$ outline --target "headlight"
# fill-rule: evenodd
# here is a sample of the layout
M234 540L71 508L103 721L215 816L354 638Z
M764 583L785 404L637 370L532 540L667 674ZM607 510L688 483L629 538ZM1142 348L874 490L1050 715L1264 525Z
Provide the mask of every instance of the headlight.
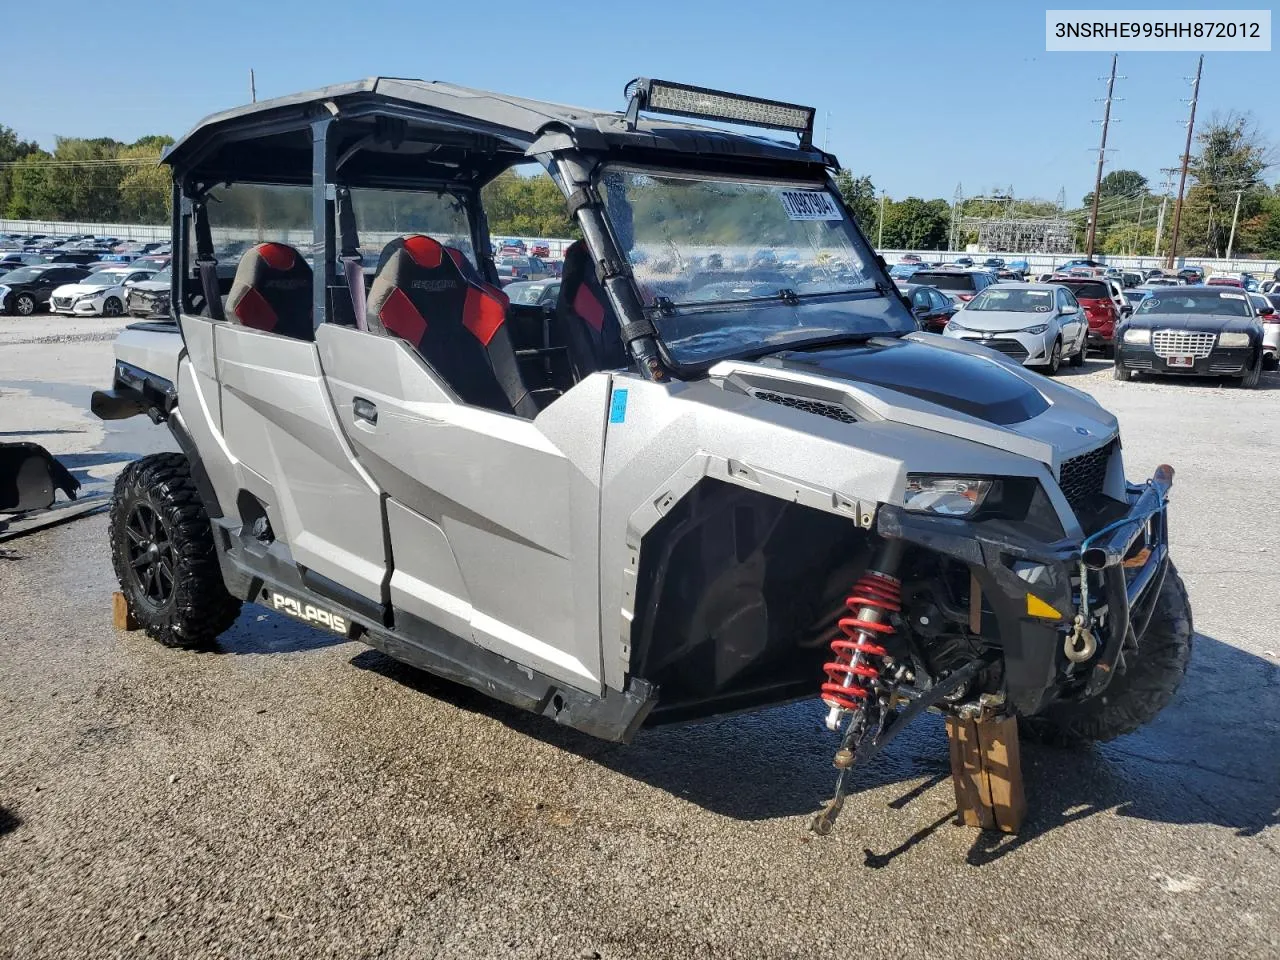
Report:
M1123 342L1133 344L1149 344L1151 340L1151 333L1150 329L1125 329L1123 336Z
M1246 347L1250 346L1250 339L1248 333L1238 332L1225 332L1219 335L1218 342L1218 346L1227 348Z
M1025 329L1024 333L1035 335L1043 334L1048 328L1048 324L1041 324Z
M908 474L904 506L909 511L960 517L971 515L980 507L991 487L993 481L968 478L962 478L917 474Z
M966 331L969 329L952 318L945 326L945 330Z

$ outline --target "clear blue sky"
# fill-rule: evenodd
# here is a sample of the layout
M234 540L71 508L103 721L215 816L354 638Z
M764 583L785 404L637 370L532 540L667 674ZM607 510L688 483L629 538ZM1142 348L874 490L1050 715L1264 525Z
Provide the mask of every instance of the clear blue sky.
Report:
M442 3L312 2L216 0L213 4L120 4L51 8L30 2L5 6L5 53L0 58L1 122L51 148L55 135L109 136L128 141L149 133L180 134L205 114L248 101L248 69L255 67L260 99L375 74L442 80L592 107L621 107L623 83L636 75L657 76L810 104L819 108L817 142L826 141L844 164L895 196L951 197L960 182L968 195L1011 184L1019 196L1053 197L1065 186L1069 206L1091 189L1104 87L1110 55L1044 52L1044 3L788 3L771 0L648 0L644 2ZM1181 153L1189 87L1182 78L1194 72L1195 53L1122 53L1113 117L1108 168L1136 168L1156 183ZM1280 140L1280 52L1207 54L1199 116L1232 109L1252 112L1267 135ZM1198 1L1196 9L1248 6Z

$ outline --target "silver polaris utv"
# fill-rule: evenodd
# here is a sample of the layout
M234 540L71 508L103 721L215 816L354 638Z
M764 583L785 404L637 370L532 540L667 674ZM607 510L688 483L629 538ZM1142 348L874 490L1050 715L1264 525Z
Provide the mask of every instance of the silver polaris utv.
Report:
M1167 553L1165 514L1172 469L1139 486L1126 483L1116 420L1086 395L1016 366L981 346L922 333L831 182L837 159L812 145L813 109L657 80L634 80L625 112L600 112L421 81L378 78L249 105L206 119L168 151L174 186L171 322L136 324L119 337L113 389L94 394L97 415L165 420L183 452L140 459L119 476L110 532L115 569L136 618L162 644L208 646L250 600L602 738L627 741L640 727L821 696L829 729L841 732L839 793L814 823L828 830L850 765L873 755L921 710L1016 715L1045 737L1103 740L1138 728L1168 703L1188 664L1192 631L1187 596ZM559 298L552 307L508 302L489 245L484 186L522 162L551 175L581 238L565 251ZM798 142L727 130L734 125L791 134Z

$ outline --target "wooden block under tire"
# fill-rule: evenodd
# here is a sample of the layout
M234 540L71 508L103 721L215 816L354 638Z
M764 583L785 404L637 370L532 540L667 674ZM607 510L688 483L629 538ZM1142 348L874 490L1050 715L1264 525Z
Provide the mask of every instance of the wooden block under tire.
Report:
M948 716L946 722L950 751L953 784L960 821L967 826L1013 833L1021 827L1026 811L1016 718L968 720Z
M122 592L117 591L112 594L112 604L113 622L115 629L125 631L137 631L140 626L129 607L127 600Z

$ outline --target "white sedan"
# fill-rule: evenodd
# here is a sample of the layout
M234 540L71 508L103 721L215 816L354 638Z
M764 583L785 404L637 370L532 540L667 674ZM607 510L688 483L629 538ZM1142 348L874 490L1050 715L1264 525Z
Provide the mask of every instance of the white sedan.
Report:
M1088 328L1085 314L1071 291L1062 285L1031 283L1002 283L985 289L954 314L944 329L944 336L976 342L1024 365L1040 368L1049 375L1056 374L1064 360L1077 367L1084 364Z
M52 312L66 315L118 317L124 315L124 306L127 294L126 284L150 278L155 270L140 270L128 265L122 264L102 269L76 283L63 285L54 289L50 298L50 308Z

